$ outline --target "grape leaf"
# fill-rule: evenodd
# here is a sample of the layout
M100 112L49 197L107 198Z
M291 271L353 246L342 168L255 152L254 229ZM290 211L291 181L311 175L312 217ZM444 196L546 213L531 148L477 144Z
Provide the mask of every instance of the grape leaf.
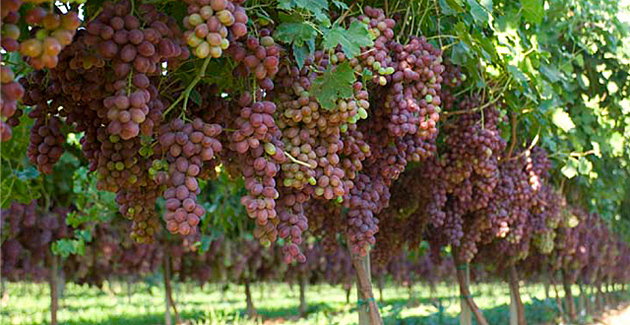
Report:
M552 118L552 122L558 127L564 131L567 132L575 128L575 125L569 114L560 108L556 108L553 112L551 118Z
M298 46L298 45L294 43L293 46L293 53L295 57L298 68L301 69L304 65L306 59L309 54L309 50L307 46L307 45Z
M337 0L332 0L333 3L338 9L343 10L348 10L349 8L344 2Z
M327 0L279 0L277 8L284 10L291 10L295 8L303 9L308 11L312 13L318 21L323 23L324 26L330 26L330 20L325 12L328 10L328 4Z
M323 45L325 49L334 49L337 45L341 45L344 52L350 59L360 54L360 47L369 46L373 46L373 41L372 37L364 23L357 21L353 21L347 30L340 26L336 25L331 28L323 28Z
M464 12L463 3L459 0L440 0L440 6L442 10L442 12L446 15L452 15L452 14Z
M306 22L286 22L279 25L276 30L274 34L274 38L281 42L289 44L294 43L300 46L304 45L305 43L315 39L317 32L311 25Z
M580 174L587 175L592 171L593 166L591 162L585 157L581 157L579 161L579 165L578 170L580 173Z
M474 19L479 23L487 23L489 19L489 15L488 14L484 9L478 2L477 0L467 0L468 3L470 7L470 12Z
M543 74L548 78L550 82L554 83L565 79L561 72L556 69L553 67L545 64L541 64L540 68L540 72Z
M566 177L570 179L576 176L578 172L578 168L579 164L578 160L572 157L569 158L569 159L561 170L562 174Z
M327 110L333 109L336 105L337 99L350 97L353 93L353 84L356 79L354 73L354 71L347 61L337 66L336 70L331 70L330 65L324 73L316 78L313 82L311 94L312 93L323 108Z
M521 0L521 4L523 11L523 15L525 19L532 23L536 24L540 24L542 21L544 13L543 0Z
M274 34L274 36L277 40L288 44L292 44L293 54L300 69L303 67L306 57L314 54L315 46L315 39L317 35L317 32L309 23L302 21L300 22L285 22L279 25Z
M480 0L480 4L486 9L489 14L492 14L493 10L493 1L491 0Z

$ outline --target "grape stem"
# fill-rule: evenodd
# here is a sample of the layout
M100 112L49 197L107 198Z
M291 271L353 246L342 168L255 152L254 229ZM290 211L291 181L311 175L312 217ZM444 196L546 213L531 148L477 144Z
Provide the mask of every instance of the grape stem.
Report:
M528 148L528 149L522 152L518 155L513 157L508 156L507 159L503 160L504 161L508 161L517 159L530 152L532 152L531 151L537 143L539 139L539 134L541 133L538 133L534 138Z
M309 164L301 161L295 158L289 153L288 152L283 150L284 154L293 162L300 165L313 169L316 167Z
M182 111L185 112L190 94L198 82L205 76L205 72L212 56L208 56L205 60L201 68L193 80L177 99L176 101L171 104L163 114L165 116L178 104L183 100L183 107Z
M518 123L516 113L512 111L511 118L511 141L509 149L507 155L507 159L510 159L515 148L517 135L516 134L516 128Z
M503 95L506 90L512 79L511 75L499 94L492 100L485 104L475 108L466 110L462 110L450 112L443 112L442 115L446 117L447 116L454 115L471 114L484 109L496 103Z

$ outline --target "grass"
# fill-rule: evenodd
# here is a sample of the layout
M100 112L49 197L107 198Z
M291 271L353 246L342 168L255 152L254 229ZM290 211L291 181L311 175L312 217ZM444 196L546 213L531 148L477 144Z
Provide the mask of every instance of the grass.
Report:
M259 316L255 319L245 317L246 304L243 286L231 285L225 291L223 285L212 285L200 286L190 283L176 283L174 299L183 318L194 325L232 324L336 324L341 325L357 323L356 304L356 292L353 287L350 304L346 303L345 291L341 288L324 285L308 286L306 295L309 306L307 318L298 318L298 287L279 283L258 284L252 287L253 300ZM66 284L58 315L58 323L70 325L104 324L119 325L147 325L164 324L164 290L153 282L145 282L132 285L132 294L128 297L126 283L106 283L104 290L71 284ZM417 285L413 288L414 298L410 300L408 289L391 285L384 289L384 302L379 304L385 323L394 325L429 324L454 325L459 323L458 314L460 309L455 285L442 284L438 285L434 297L440 300L442 308L433 303L428 286ZM49 311L49 290L46 284L20 283L7 283L5 289L6 293L0 305L0 324L31 325L48 324L50 320ZM490 324L509 324L509 293L507 285L493 284L481 284L472 286L476 302L483 310ZM531 285L522 288L521 292L529 324L557 324L556 317L555 301L546 301L543 286ZM586 315L582 320L587 321L590 316Z

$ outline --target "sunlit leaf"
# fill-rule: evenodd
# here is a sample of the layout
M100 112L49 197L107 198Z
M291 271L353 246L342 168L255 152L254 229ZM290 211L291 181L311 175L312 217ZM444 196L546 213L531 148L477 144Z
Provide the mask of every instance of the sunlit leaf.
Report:
M578 160L572 157L569 157L569 158L565 164L565 165L561 170L562 174L566 177L570 179L574 177L578 174L578 170L579 162Z
M558 127L564 131L567 132L575 128L575 125L569 114L562 109L560 108L556 108L552 113L552 122Z

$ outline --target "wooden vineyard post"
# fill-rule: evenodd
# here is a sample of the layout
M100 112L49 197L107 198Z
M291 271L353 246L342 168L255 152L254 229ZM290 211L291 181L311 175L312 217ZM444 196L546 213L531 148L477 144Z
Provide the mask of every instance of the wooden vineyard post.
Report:
M357 276L357 288L359 319L359 325L381 325L383 324L378 307L374 298L371 280L369 253L365 256L355 255L352 256L352 263L355 269Z
M346 303L348 304L350 303L351 289L351 284L347 284L349 285L344 285L346 286L345 290L346 294Z
M54 253L51 257L51 271L49 281L50 285L51 297L51 309L50 307L51 315L51 325L57 325L58 298L58 282L56 278L58 270L58 257Z
M585 293L584 289L584 285L582 279L580 278L578 282L579 292L579 296L578 300L579 304L578 303L579 314L582 315L587 315L589 314L588 307L588 299Z
M519 281L517 272L515 266L511 265L508 270L509 274L509 282L511 302L510 305L510 325L525 325L527 324L524 312L524 308L521 297L519 287Z
M164 259L163 271L164 275L165 294L166 310L165 317L165 321L167 324L171 324L170 310L172 307L175 318L176 324L182 323L174 301L172 296L171 275L170 264L170 260L167 255Z
M131 304L131 295L132 291L131 286L131 281L130 277L127 277L126 281L127 287L127 298L128 304Z
M250 285L250 283L248 279L246 279L245 282L246 305L246 312L248 316L253 317L255 316L256 312L253 302L252 297Z
M575 321L577 318L575 303L571 288L571 282L570 282L568 277L564 271L562 272L563 280L563 285L565 293L565 299L567 312L570 321Z
M544 283L545 299L548 301L550 298L550 285L549 278L547 277L545 277Z
M559 292L555 283L555 281L552 285L554 290L556 303L556 306L558 310L559 317L561 317L564 321L565 317L564 308L563 309L562 301L560 297Z
M307 286L307 280L305 275L301 274L300 276L299 291L299 297L300 301L299 310L300 317L305 317L307 314L307 306L305 294L306 284Z
M461 306L460 323L462 325L472 325L471 314L474 315L478 325L489 325L489 324L474 301L469 288L470 279L469 278L469 263L465 263L460 260L459 257L457 248L453 248L453 255L456 266L456 274L460 289L460 302Z
M384 302L383 292L384 280L384 274L382 273L380 274L379 274L377 282L379 293L379 301L382 305Z
M460 325L472 325L472 312L463 294L463 290L460 289L460 304L461 308L460 317ZM457 266L458 270L456 271L458 274L458 282L460 278L459 273L461 267L465 273L464 276L464 281L466 284L469 283L469 276L468 263L464 266L460 265ZM460 287L463 286L460 281Z

